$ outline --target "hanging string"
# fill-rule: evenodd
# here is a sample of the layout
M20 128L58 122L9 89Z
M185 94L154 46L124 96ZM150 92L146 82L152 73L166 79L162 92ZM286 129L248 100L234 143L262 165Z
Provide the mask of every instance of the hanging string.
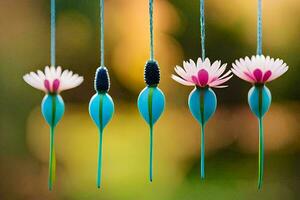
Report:
M201 34L201 40L202 56L202 60L206 59L205 58L205 36L206 38L205 31L205 4L204 0L200 0L200 18Z
M100 60L101 66L104 66L104 0L100 0Z
M50 24L51 23L50 27L51 31L50 35L51 38L50 47L51 45L50 50L51 48L50 52L51 66L55 66L56 58L55 59L56 55L54 54L56 54L55 50L56 34L56 15L55 0L51 0L51 4L50 6L51 12L50 10L51 14L51 20Z
M258 0L258 9L257 16L258 14L257 19L257 55L262 55L262 0Z
M153 62L154 58L154 40L153 25L153 1L155 0L149 0L149 8L150 24L150 60L152 60Z

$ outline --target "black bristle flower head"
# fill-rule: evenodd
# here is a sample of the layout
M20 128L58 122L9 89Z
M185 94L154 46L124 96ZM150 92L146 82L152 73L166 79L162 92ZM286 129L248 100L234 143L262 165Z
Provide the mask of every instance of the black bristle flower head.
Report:
M157 86L159 84L160 80L160 70L157 62L155 61L151 61L151 60L147 62L145 68L144 77L145 81L148 86Z
M106 67L100 66L96 71L94 86L96 91L99 93L105 93L109 91L110 87L110 80L108 71Z

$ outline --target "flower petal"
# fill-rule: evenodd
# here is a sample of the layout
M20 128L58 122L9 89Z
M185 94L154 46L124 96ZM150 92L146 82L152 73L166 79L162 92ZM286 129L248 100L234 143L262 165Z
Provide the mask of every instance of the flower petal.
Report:
M276 59L272 58L269 56L259 55L255 55L257 56L252 56L250 60L247 56L243 59L236 60L234 64L232 64L232 72L240 78L249 82L254 83L262 83L269 82L277 78L287 71L288 69L285 63L280 59Z
M172 79L181 84L188 86L193 86L196 85L192 83L184 80L181 78L175 75L172 75Z
M205 69L201 69L200 71L199 69L198 76L198 81L201 87L202 85L203 87L207 85L209 79L209 75L207 71Z

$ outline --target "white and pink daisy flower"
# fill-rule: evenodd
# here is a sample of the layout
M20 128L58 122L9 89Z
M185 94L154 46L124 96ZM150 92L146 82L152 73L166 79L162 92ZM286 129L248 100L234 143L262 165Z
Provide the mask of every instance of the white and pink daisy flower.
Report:
M66 90L77 87L78 86L83 82L83 77L73 73L72 71L66 70L62 71L61 67L56 68L52 66L50 67L46 66L43 73L40 69L36 72L38 73L31 72L23 76L24 81L30 85L35 88L43 91L46 93L59 93L65 90Z
M244 80L253 84L264 84L273 80L279 77L285 73L288 69L289 68L286 63L283 62L283 60L270 58L269 56L266 57L262 55L255 55L257 56L252 56L251 59L249 57L245 57L245 59L240 59L235 61L232 65L233 68L231 69L234 74L240 78Z
M178 66L175 67L175 72L180 76L172 75L173 79L179 83L180 83L187 86L195 86L203 88L206 87L223 88L228 86L225 85L221 85L223 84L229 80L233 75L231 75L231 71L230 70L224 74L223 73L225 72L227 64L225 64L221 65L221 61L215 61L212 65L210 61L207 57L203 62L201 58L198 58L197 63L197 65L192 59L188 62L183 62L183 68Z

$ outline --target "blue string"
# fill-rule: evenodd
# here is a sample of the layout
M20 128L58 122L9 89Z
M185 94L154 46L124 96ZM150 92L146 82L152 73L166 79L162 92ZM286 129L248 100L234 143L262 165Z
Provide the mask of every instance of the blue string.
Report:
M149 0L149 7L150 23L150 58L153 62L154 58L154 40L153 25L153 1L155 0Z
M205 32L205 4L204 0L200 0L200 17L201 33L201 40L202 56L202 60L206 59L205 58L205 35L206 37Z
M258 0L258 10L257 15L258 13L257 20L257 53L258 55L262 55L262 0Z
M101 66L104 66L104 0L100 0L100 60Z
M56 27L56 15L55 0L51 0L51 23L50 21L51 25L50 24L51 28L51 45L50 49L51 53L50 51L51 66L55 66L55 61L56 63L55 57L56 57L55 53L55 49L56 35L55 36L56 29L55 31Z

